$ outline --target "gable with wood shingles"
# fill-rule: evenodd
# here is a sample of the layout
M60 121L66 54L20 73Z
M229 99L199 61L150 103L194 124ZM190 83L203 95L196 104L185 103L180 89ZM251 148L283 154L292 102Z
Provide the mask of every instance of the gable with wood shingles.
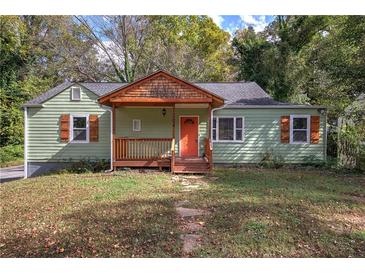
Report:
M99 100L100 103L109 105L112 104L145 103L149 104L152 103L211 103L215 106L222 105L224 104L224 99L201 88L185 81L170 75L162 71L160 71L141 79L103 96Z

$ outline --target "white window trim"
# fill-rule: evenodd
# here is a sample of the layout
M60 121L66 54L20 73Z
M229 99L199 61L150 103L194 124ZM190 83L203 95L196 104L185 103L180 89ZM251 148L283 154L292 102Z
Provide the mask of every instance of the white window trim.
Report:
M310 115L290 115L290 144L309 144L310 142L310 130L311 132L310 125ZM307 127L306 131L307 135L307 140L306 142L296 141L293 140L293 119L296 118L306 118L307 120Z
M133 132L140 132L141 130L141 119L133 119L132 124L132 128ZM135 128L134 126L136 121L137 122L139 123L139 128Z
M212 137L212 141L216 143L243 143L245 139L245 120L243 116L214 116L213 119L216 118L216 135L217 139L215 140L213 140L213 123L212 126L212 134L211 132ZM234 140L219 140L219 118L233 118L234 122ZM236 140L236 119L238 118L242 118L242 140Z
M72 87L71 90L71 101L81 101L82 97L82 95L81 88L79 87ZM74 96L74 89L79 89L80 93L80 97L79 99L75 99Z
M89 143L89 114L70 114L70 134L70 143ZM76 117L86 117L86 140L74 140L73 131L74 133L73 118Z

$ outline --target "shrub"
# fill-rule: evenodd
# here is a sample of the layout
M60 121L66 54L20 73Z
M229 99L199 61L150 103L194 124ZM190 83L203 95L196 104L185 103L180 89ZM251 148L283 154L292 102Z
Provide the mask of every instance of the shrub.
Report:
M4 163L17 160L23 159L23 145L9 145L0 148L0 163Z
M340 129L339 139L338 140L339 144L338 148L339 162L339 166L347 168L356 168L360 169L362 154L363 149L363 145L361 141L364 137L362 134L361 129L357 125L350 124L343 124Z
M259 164L259 166L267 168L279 168L283 166L284 164L283 158L282 156L274 155L273 151L268 151L264 153L262 159Z
M103 160L96 160L85 159L78 161L71 164L69 168L65 170L72 173L79 173L98 172L108 170L110 166L110 162L106 160L102 159Z

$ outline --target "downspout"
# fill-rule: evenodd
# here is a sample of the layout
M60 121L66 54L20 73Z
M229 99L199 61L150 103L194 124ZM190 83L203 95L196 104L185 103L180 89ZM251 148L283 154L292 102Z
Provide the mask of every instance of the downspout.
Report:
M324 124L324 162L327 162L327 136L328 138L327 133L328 135L327 130L327 109L324 114L325 117L323 118L325 119Z
M223 105L223 106L216 108L212 109L211 112L211 126L212 124L211 129L211 136L213 136L213 125L214 111L216 111L222 109L226 107L226 104Z
M24 107L24 179L28 178L28 154L27 152L28 148L28 124L27 111L27 107Z
M217 108L213 108L211 111L211 122L210 120L211 125L210 129L211 131L210 135L211 135L210 145L212 150L212 157L211 155L212 159L213 159L213 127L214 111L216 111L222 109L226 107L226 104L225 104L222 106ZM211 161L214 162L213 160Z
M108 108L104 108L110 113L110 169L105 171L106 172L112 172L113 170L113 136L112 132L113 128L113 123L112 110Z

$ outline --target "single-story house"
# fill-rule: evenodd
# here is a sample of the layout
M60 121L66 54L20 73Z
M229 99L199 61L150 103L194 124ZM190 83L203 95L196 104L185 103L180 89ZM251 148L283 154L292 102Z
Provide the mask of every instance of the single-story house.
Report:
M25 125L25 177L33 176L51 170L61 168L73 162L85 159L96 160L110 160L112 169L119 167L169 167L173 173L199 173L209 172L214 164L236 164L259 163L265 154L270 153L281 158L284 163L303 163L307 161L324 161L326 157L326 115L325 108L319 106L287 104L276 101L254 82L217 82L191 83L161 70L131 83L105 82L92 83L88 82L65 82L53 88L24 105Z

